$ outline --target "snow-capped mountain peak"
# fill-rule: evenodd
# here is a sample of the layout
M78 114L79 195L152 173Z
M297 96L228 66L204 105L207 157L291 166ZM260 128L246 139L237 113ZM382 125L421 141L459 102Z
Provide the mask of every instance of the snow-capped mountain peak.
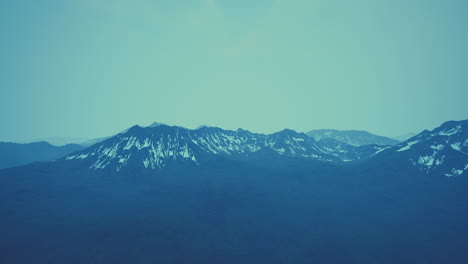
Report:
M462 121L448 121L431 131L426 130L415 136L389 149L383 151L381 155L387 155L391 153L397 153L409 160L414 166L427 173L431 173L435 172L447 176L457 176L462 174L468 172L468 120Z
M244 158L261 150L280 155L324 161L339 161L337 158L322 152L313 139L302 133L298 133L292 130L285 130L270 135L258 134L243 130L231 131L213 127L203 127L193 130L174 126L160 125L155 127L147 127L133 126L124 133L119 134L80 152L65 157L65 161L72 161L81 160L89 163L89 168L94 170L99 169L112 168L119 170L127 166L142 166L148 169L162 168L172 162L182 162L197 165L207 160L217 157Z

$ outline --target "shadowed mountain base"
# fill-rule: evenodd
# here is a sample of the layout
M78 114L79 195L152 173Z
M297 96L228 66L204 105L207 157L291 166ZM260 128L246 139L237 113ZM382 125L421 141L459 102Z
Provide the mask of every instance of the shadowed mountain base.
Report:
M0 172L0 263L277 263L466 263L468 259L466 235L468 231L467 217L468 196L465 191L468 184L466 177L447 178L420 174L408 169L406 173L396 173L389 170L384 175L371 166L341 167L320 166L299 160L284 161L269 169L244 162L220 161L195 169L181 167L137 175L131 173L116 175L103 173L66 172L53 163L42 163Z

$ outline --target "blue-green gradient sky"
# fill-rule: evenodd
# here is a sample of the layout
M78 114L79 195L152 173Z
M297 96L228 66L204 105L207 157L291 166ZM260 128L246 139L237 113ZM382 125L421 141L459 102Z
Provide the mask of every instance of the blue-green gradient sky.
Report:
M152 0L1 0L0 5L0 140L19 140L53 136L94 137L110 135L135 124L148 125L154 121L190 127L206 124L231 129L243 128L256 132L268 133L285 128L306 131L317 128L360 129L388 136L434 127L447 120L468 119L468 1L462 0L282 0L196 0L192 1Z

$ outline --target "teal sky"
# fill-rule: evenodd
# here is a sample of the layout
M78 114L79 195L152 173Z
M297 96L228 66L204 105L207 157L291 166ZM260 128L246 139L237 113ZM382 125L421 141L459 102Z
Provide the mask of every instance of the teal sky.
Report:
M319 128L360 129L387 136L392 136L434 127L447 120L468 119L468 2L463 0L363 0L359 1L315 0L203 0L183 1L165 0L2 0L0 4L0 141L21 140L54 136L91 137L107 136L136 124L147 125L154 121L190 127L206 124L229 129L243 128L256 132L268 133L287 128L303 131Z

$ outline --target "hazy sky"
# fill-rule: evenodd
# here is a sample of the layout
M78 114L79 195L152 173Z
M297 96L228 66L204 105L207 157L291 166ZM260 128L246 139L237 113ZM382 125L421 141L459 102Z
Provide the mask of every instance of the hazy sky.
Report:
M360 129L383 135L392 136L434 127L447 120L468 119L468 1L462 0L341 0L180 0L1 0L0 5L0 140L20 140L53 136L96 137L109 135L136 124L147 125L154 121L190 127L206 124L229 129L243 128L256 132L268 133L287 128L303 131L319 128Z

